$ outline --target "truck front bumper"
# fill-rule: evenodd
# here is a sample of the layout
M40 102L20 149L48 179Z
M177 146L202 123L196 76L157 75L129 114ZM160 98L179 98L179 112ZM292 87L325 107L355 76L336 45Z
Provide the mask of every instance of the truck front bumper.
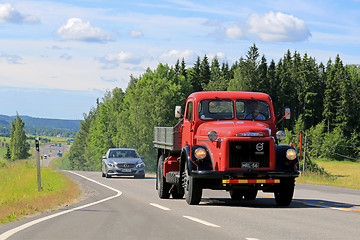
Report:
M231 179L252 178L268 179L281 178L287 178L292 177L294 178L299 176L299 170L293 171L284 172L276 171L271 172L267 171L199 171L193 170L192 172L191 170L191 175L195 178L206 179L204 178L213 179Z

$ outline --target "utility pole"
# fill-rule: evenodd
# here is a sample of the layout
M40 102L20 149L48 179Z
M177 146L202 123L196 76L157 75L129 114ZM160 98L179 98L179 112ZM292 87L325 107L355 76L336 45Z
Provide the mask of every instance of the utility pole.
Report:
M303 174L305 174L306 166L306 157L307 143L307 137L305 134L305 145L304 149L303 164Z
M37 173L37 178L38 192L42 191L41 190L41 177L40 166L40 162L39 145L39 137L36 137L35 140L36 159Z

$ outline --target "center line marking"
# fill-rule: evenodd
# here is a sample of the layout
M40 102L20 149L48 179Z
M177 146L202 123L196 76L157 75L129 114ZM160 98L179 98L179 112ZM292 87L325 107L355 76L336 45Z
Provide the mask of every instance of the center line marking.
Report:
M171 209L168 208L155 203L151 203L149 204L160 209L168 211Z
M200 219L194 217L188 216L183 216L183 217L199 223L203 224L207 226L214 227L221 227L219 226L214 224Z

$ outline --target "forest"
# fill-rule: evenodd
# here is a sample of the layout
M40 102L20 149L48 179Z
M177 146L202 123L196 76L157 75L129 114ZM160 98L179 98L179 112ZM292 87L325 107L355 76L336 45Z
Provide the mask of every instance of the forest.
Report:
M268 94L272 97L277 121L283 116L285 107L291 108L291 119L287 121L282 121L277 127L286 131L287 135L287 142L294 142L299 150L300 132L307 138L307 152L311 157L342 161L343 160L360 161L360 65L344 65L339 55L324 64L305 53L287 51L277 63L272 59L269 63L265 56L260 54L255 44L249 48L246 56L242 57L230 66L228 62L222 62L216 57L210 61L206 55L201 59L199 56L192 67L186 66L184 59L180 60L173 66L161 63L153 70L148 68L144 74L138 77L130 76L130 81L126 90L115 88L105 94L101 100L97 98L96 105L84 117L81 123L81 129L77 132L69 157L72 169L79 170L99 171L101 164L101 158L109 147L128 147L137 149L140 155L145 156L144 162L148 171L155 171L156 153L152 143L154 126L173 126L177 121L174 117L174 109L176 105L184 106L187 97L190 93L200 91L246 91L263 92Z

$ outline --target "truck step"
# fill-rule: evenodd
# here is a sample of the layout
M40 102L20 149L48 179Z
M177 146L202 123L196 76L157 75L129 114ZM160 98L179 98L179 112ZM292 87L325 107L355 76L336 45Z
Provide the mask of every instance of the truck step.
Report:
M180 174L180 173L176 171L177 172L167 172L166 175L166 182L172 184L177 185L179 184Z

